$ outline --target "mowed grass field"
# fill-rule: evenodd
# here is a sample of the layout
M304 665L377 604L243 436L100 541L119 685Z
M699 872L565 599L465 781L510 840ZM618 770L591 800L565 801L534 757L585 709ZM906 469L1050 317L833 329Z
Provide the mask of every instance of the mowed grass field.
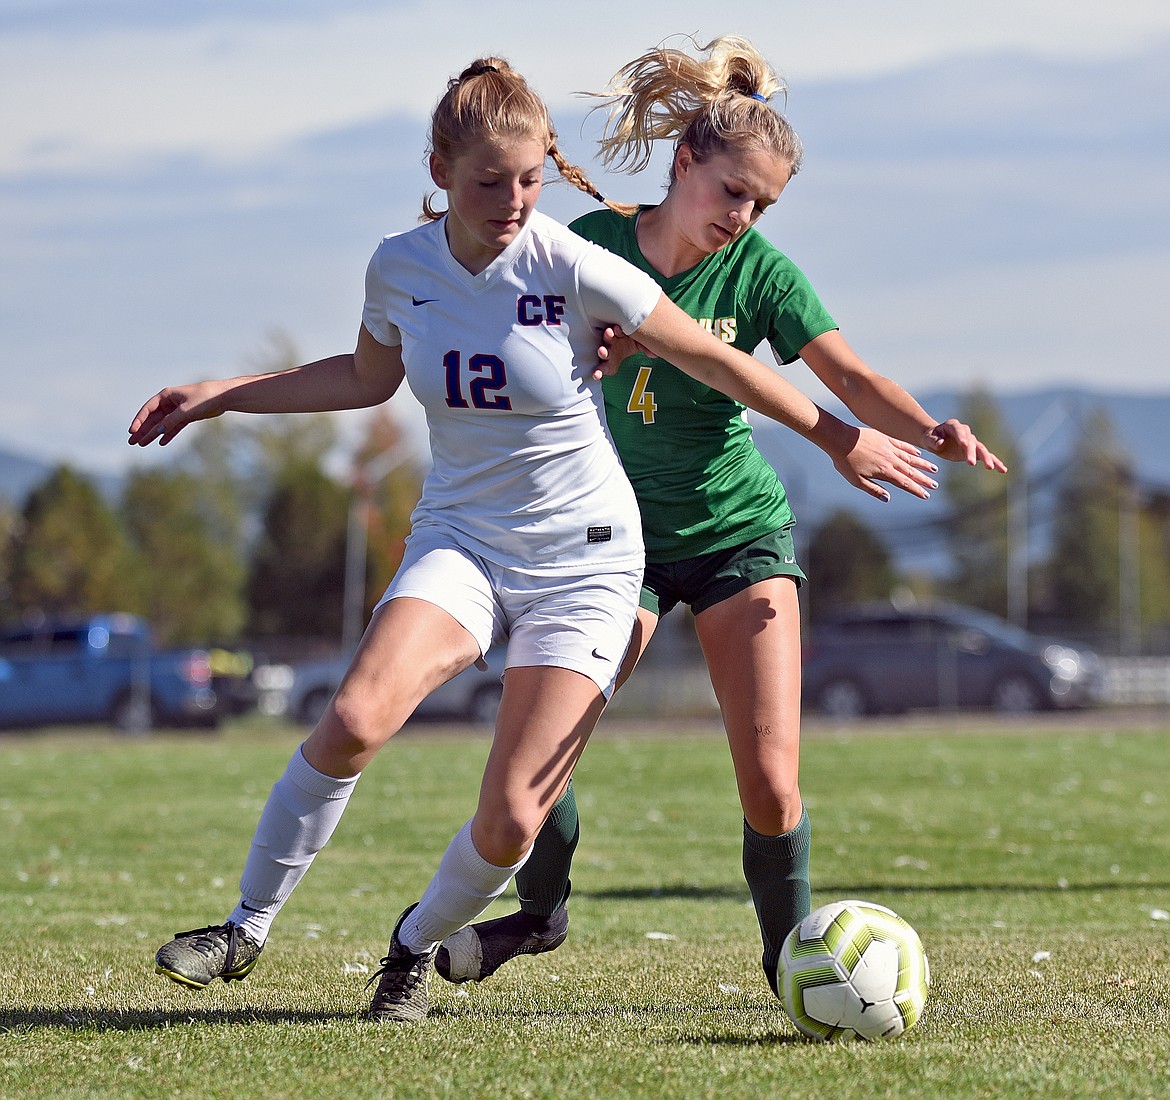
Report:
M1147 721L1135 729L1104 713L1066 727L1052 718L1010 728L959 719L807 733L801 780L814 825L814 904L855 896L889 905L916 926L930 955L934 984L922 1024L892 1043L819 1045L798 1038L762 977L758 931L740 868L741 819L725 742L715 725L646 731L606 719L577 772L584 831L575 866L570 939L554 954L519 960L479 987L432 982L433 1016L420 1026L384 1027L366 1021L367 981L401 909L419 896L451 834L471 814L488 743L482 735L409 727L366 771L338 833L282 914L250 979L189 992L153 974L153 951L176 931L223 920L234 903L239 872L263 799L301 735L295 729L244 723L215 736L167 734L128 740L100 731L0 736L0 1097L349 1097L1166 1097L1170 1088L1170 729ZM491 912L510 911L510 893Z

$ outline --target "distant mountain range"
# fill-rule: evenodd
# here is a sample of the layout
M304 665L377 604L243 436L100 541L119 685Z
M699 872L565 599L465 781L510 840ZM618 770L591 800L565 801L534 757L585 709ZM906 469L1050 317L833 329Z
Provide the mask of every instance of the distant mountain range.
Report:
M0 499L9 504L20 506L31 489L44 480L50 468L43 463L5 450L0 450Z
M1020 452L1034 500L1031 510L1033 544L1042 545L1054 489L1090 412L1101 409L1112 422L1117 444L1131 456L1139 483L1147 491L1170 491L1170 393L1115 394L1074 389L1049 389L994 397ZM947 504L942 489L926 502L896 492L889 503L881 504L852 487L836 474L826 456L806 440L769 421L753 417L756 442L785 483L798 518L798 545L833 511L847 508L885 537L897 559L931 570L945 554L944 532ZM0 497L20 508L30 490L47 477L52 467L36 459L6 450L0 438ZM957 392L939 391L918 395L922 405L935 416L958 415L963 399ZM117 496L120 479L106 475L93 477L104 495ZM830 410L846 415L840 408L829 403ZM949 464L945 464L940 481L945 479Z
M0 438L0 505L10 505L18 508L22 507L29 493L46 479L55 466L5 449ZM89 477L106 498L116 497L120 490L121 478L107 474L93 474L79 467L75 467L78 473Z

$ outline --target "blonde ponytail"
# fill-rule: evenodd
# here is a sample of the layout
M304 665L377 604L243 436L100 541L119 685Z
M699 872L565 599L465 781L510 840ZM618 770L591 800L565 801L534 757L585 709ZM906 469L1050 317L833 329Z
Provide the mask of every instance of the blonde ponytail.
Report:
M685 142L699 161L726 148L765 148L790 164L790 175L798 171L803 153L800 141L788 120L767 101L786 92L785 85L765 59L745 38L725 35L705 45L686 39L699 55L660 45L619 69L605 92L592 94L604 101L595 109L608 109L609 116L600 146L603 164L620 172L636 173L648 166L655 140L674 139L676 148Z

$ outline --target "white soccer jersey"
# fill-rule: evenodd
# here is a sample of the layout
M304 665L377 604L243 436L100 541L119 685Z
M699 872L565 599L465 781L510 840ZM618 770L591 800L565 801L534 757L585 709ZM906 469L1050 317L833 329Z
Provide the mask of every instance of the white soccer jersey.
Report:
M534 210L517 239L481 273L473 276L450 254L442 220L384 239L368 265L364 325L383 345L401 345L408 384L427 413L433 464L412 519L412 528L438 524L454 530L462 546L492 562L525 572L570 573L641 567L643 548L637 502L608 435L600 386L593 379L601 326L618 323L628 333L641 326L662 295L648 275Z

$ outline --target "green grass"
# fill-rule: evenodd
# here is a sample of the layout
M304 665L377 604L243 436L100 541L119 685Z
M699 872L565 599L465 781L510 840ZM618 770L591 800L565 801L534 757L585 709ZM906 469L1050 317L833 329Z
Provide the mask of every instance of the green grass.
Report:
M190 993L153 974L152 952L175 931L222 919L234 903L239 868L265 795L297 741L295 731L241 724L218 737L167 735L132 741L97 732L0 737L0 1097L569 1097L573 1096L1160 1097L1170 1092L1170 920L1170 730L1112 730L1104 717L1067 732L1047 721L1031 736L955 723L806 739L801 783L814 823L814 904L855 895L890 906L917 927L930 955L934 984L923 1023L894 1043L821 1045L800 1040L762 979L756 923L740 870L740 817L726 746L716 729L684 737L621 737L622 726L608 721L577 771L584 832L575 867L571 938L555 955L517 961L483 986L433 985L434 1014L420 1027L388 1028L365 1022L366 982L400 910L420 894L452 832L470 815L487 746L482 738L405 733L365 774L338 834L282 914L262 961L248 981Z

